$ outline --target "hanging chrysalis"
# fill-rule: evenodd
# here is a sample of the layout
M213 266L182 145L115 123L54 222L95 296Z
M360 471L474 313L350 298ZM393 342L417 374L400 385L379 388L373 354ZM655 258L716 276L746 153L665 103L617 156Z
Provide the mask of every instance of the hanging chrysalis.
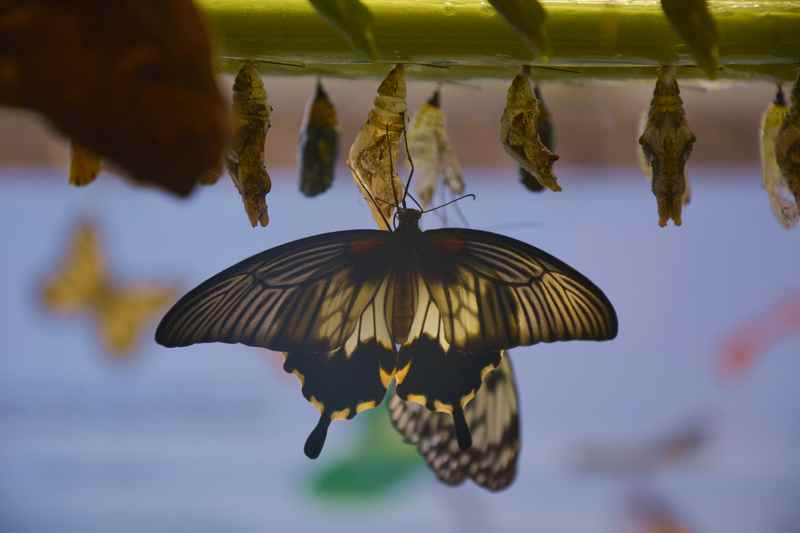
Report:
M236 119L236 129L232 148L226 157L226 166L233 181L241 195L247 215L253 227L257 225L267 226L269 222L266 195L271 190L271 181L264 164L265 140L267 132L271 126L270 117L272 109L267 102L267 94L260 75L253 62L247 62L241 68L235 79L233 90L233 105Z
M555 145L555 134L549 111L542 97L538 84L534 85L534 94L538 100L540 112L536 127L540 139L546 148L554 153ZM520 165L519 170L520 180L527 189L533 192L543 192L545 188L532 174Z
M506 106L501 118L500 131L501 142L507 152L524 170L528 172L542 185L554 191L560 191L561 188L552 172L552 165L559 158L549 150L540 137L537 129L540 117L542 113L537 98L532 90L528 76L524 71L515 77L508 91Z
M307 105L301 129L299 143L300 183L299 187L302 193L311 198L329 189L334 178L334 171L339 151L339 136L336 111L327 94L318 80L314 97Z
M106 350L115 357L129 354L136 346L145 328L176 297L176 288L168 285L150 283L120 284L109 275L96 227L88 223L82 223L74 230L67 252L56 270L43 280L40 293L43 304L48 310L67 316L86 316L94 319L98 334Z
M69 180L69 184L75 186L84 186L94 181L102 167L102 161L98 155L81 145L73 142L71 144L71 154Z
M664 227L671 218L676 226L682 225L682 207L689 197L685 166L696 139L687 123L674 66L661 66L658 71L658 77L645 124L638 141L647 167L646 174L652 181L652 190L657 199L659 219L659 226Z
M440 104L440 91L437 89L432 96L420 109L412 120L408 133L408 147L414 164L416 179L416 191L423 208L429 207L435 193L440 175L446 187L455 195L462 194L464 190L464 184L461 168L446 132L445 117Z
M367 201L373 216L380 228L386 230L390 229L389 223L397 203L403 194L403 185L395 171L394 164L398 161L399 145L404 127L404 120L406 109L406 88L404 66L398 63L382 82L366 122L359 131L350 149L347 162L364 197ZM375 199L374 203L370 197Z
M776 159L784 180L787 186L794 196L796 205L800 207L800 73L793 87L791 101L791 106L776 137L775 146Z
M789 229L796 225L800 216L797 205L779 168L775 152L777 135L789 111L782 88L779 86L774 100L769 106L762 117L760 132L760 149L762 172L762 183L768 194L771 208L776 218L784 228Z

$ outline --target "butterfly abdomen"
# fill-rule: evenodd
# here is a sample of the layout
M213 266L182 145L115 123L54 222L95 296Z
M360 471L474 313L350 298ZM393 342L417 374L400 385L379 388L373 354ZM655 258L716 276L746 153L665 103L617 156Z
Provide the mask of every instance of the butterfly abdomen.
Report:
M417 303L416 292L416 283L415 276L409 271L395 273L394 284L394 292L392 296L391 316L392 324L392 331L395 341L401 343L405 341L409 334L416 310Z

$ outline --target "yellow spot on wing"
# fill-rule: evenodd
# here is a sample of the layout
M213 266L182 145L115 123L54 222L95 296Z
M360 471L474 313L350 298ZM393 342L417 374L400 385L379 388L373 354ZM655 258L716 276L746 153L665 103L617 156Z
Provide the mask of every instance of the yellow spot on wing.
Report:
M356 408L356 412L357 414L367 410L372 409L376 407L376 402L374 401L367 401L357 404Z
M460 401L462 408L465 408L468 403L473 399L477 391L473 390L468 393L468 394L463 396Z
M434 400L434 407L437 412L447 413L448 414L452 414L453 412L453 407L438 400Z
M423 406L426 406L427 402L427 398L423 395L413 394L409 394L407 397L407 401L413 402Z
M403 368L397 371L396 372L395 377L398 384L402 383L406 376L410 370L411 362L409 361Z
M301 388L304 384L304 375L296 369L292 371L292 374L296 376L301 386Z
M340 420L347 419L350 413L350 408L344 408L344 409L332 412L330 416L331 420Z
M491 371L495 369L495 368L496 367L491 364L489 364L481 370L481 381L484 381Z
M388 373L380 366L379 373L380 379L384 388L388 388L394 374L394 370L392 373Z
M321 414L324 410L324 404L316 399L313 395L309 399L309 401Z

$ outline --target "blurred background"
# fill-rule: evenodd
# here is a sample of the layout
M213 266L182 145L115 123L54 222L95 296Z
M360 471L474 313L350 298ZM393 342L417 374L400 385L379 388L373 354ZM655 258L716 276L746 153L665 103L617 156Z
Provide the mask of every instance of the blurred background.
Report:
M142 330L139 347L125 358L107 355L90 315L64 319L41 304L41 280L59 269L79 220L94 221L110 273L120 286L154 283L178 287L181 293L242 258L293 239L326 231L374 226L368 210L342 165L330 192L308 200L297 191L297 138L303 107L313 91L314 79L265 79L273 111L266 161L273 180L268 228L250 229L238 193L228 178L183 200L134 186L106 171L87 189L67 187L68 145L33 114L0 109L0 229L3 238L0 382L0 532L162 532L354 531L631 531L800 532L800 409L796 400L800 345L800 234L778 226L761 185L758 152L758 119L774 94L774 84L681 85L689 123L698 139L687 168L694 191L681 228L658 228L655 199L636 162L637 123L652 94L652 83L547 84L541 88L556 129L557 174L564 192L535 194L524 189L496 137L507 85L496 81L445 85L442 96L452 142L465 168L466 189L478 198L460 205L471 226L507 234L547 250L587 275L608 294L619 314L620 337L608 343L564 343L511 350L521 401L522 446L517 481L506 491L492 495L469 483L454 489L439 484L416 453L395 435L382 408L333 425L321 458L310 462L301 449L319 414L302 398L295 378L283 373L278 353L218 343L168 351L152 341L155 320ZM325 81L340 116L343 156L370 108L377 81ZM412 112L432 93L433 83L409 83L409 105ZM668 446L689 431L688 445ZM436 228L440 219L430 214L423 224Z

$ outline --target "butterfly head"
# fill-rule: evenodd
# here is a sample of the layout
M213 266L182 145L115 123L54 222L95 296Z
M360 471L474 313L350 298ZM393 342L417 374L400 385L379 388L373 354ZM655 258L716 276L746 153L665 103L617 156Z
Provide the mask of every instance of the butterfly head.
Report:
M397 209L397 216L398 222L397 231L419 230L419 223L422 213L420 210L409 208L401 208L403 207Z

